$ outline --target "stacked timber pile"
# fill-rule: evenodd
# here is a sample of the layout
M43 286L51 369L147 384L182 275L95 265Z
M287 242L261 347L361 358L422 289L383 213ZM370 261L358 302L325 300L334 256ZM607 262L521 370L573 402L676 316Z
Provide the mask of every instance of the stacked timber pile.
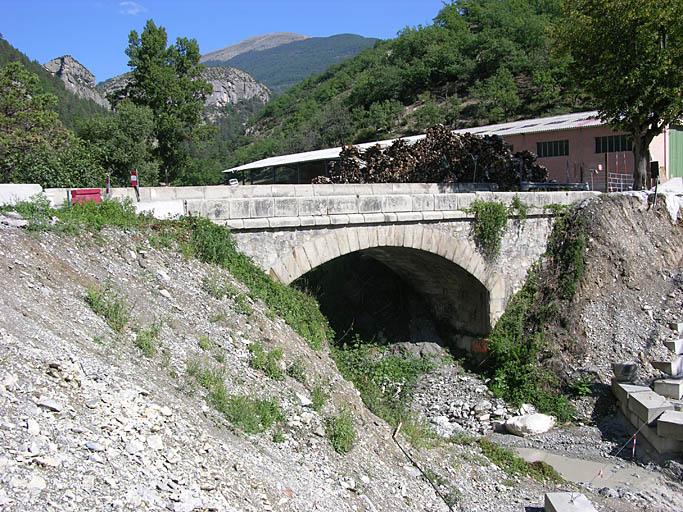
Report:
M384 150L378 145L364 151L354 146L345 146L341 151L339 161L332 164L328 179L324 177L315 178L314 183L416 183L463 183L476 182L497 183L501 190L511 190L517 188L521 179L529 181L547 181L548 175L546 168L535 163L536 156L528 151L512 153L511 148L501 137L493 136L480 137L468 133L461 135L455 134L441 125L436 125L428 130L425 138L410 145L400 138Z

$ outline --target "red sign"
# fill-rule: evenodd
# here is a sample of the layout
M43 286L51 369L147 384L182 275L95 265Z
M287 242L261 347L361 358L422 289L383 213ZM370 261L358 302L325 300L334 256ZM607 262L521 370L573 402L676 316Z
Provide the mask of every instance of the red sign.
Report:
M138 185L137 171L132 169L130 178L132 186L137 187Z

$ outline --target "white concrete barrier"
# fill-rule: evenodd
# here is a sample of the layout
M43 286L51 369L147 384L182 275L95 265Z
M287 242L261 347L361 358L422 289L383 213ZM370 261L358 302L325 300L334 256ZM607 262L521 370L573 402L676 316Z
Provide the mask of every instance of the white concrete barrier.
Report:
M168 219L185 215L184 200L161 200L159 201L147 201L133 204L137 213L151 213L155 219Z
M28 200L33 196L44 191L41 186L36 184L0 184L0 205L9 204L14 204L20 201Z

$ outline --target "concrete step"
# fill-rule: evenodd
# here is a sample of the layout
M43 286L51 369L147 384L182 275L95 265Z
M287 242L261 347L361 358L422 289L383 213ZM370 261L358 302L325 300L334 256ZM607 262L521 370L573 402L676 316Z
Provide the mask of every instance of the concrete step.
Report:
M544 507L546 512L597 512L596 508L592 505L585 495L580 493L558 492L554 493L545 493Z
M675 354L679 355L683 354L683 338L664 341L664 345L671 351Z
M657 434L662 437L669 439L675 439L673 440L683 441L683 412L677 411L665 411L657 421Z
M613 378L611 388L614 395L617 399L619 403L627 405L629 393L630 394L638 392L651 391L649 387L620 382Z
M673 405L667 400L650 389L649 391L638 392L629 394L628 399L628 410L645 423L650 424L664 411L673 409Z
M640 441L641 437L645 438L658 454L674 455L679 456L683 450L683 441L681 441L658 435L656 426L648 426L633 413L627 416L628 419L635 429L639 429L638 440Z
M671 361L653 361L652 364L654 367L671 376L678 376L683 375L683 355L680 355Z
M658 394L671 399L680 400L683 396L683 379L661 379L654 382L654 391Z

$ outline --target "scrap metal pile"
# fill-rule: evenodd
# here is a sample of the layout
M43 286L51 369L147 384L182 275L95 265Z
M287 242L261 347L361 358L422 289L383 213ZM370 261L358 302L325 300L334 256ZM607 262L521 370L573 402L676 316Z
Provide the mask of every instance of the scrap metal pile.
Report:
M339 161L331 164L329 178L321 177L314 178L314 183L480 183L497 183L500 190L517 190L521 180L539 182L548 181L548 172L546 168L535 163L536 155L527 151L512 153L511 148L500 136L476 136L468 133L458 136L440 124L428 130L425 138L410 145L400 138L383 150L378 146L363 151L354 146L346 146L341 150Z

